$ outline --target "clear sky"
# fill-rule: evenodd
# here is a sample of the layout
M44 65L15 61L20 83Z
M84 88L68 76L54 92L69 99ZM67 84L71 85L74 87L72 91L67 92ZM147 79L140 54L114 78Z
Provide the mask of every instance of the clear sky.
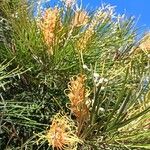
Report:
M141 32L146 31L150 31L150 0L77 0L78 2L82 1L84 7L86 7L88 4L88 9L93 10L99 7L103 3L110 4L114 6L116 6L116 12L121 14L125 13L126 15L130 17L131 16L135 16L137 23L137 28L138 26L141 30ZM52 2L56 3L59 1L55 0L46 0L51 2L47 2L47 6L50 6Z

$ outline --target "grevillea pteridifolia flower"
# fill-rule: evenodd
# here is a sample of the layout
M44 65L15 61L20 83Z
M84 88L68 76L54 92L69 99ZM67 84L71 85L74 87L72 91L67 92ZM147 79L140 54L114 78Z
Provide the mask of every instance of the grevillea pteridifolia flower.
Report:
M72 119L68 118L66 115L62 115L59 113L55 115L52 120L52 125L51 123L50 128L47 132L45 136L50 146L52 146L53 149L62 150L76 150L77 146L78 143L82 143L82 141L77 137L76 132L76 127Z
M44 38L44 40L49 48L49 53L52 54L53 54L52 46L54 45L55 41L57 41L57 38L56 31L60 30L61 28L60 13L58 8L56 6L55 8L51 8L50 10L50 8L45 11L44 15L41 20L39 24L40 27L42 31Z
M76 117L79 122L84 120L88 117L89 113L89 109L87 105L86 104L87 99L89 95L89 91L86 89L85 84L86 77L83 75L80 74L71 78L69 83L68 85L68 89L69 91L67 95L69 97L70 103L70 108L72 112Z
M72 23L74 27L77 27L86 25L88 23L89 17L87 14L87 12L82 10L77 10L75 13Z

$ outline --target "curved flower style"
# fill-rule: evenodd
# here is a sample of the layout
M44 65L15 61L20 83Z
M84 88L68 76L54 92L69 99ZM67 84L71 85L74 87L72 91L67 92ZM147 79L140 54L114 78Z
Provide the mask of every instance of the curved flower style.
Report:
M74 18L73 19L73 23L72 21L74 27L75 25L77 27L86 25L88 22L89 18L86 11L84 11L78 10L80 11L76 11L75 14Z
M68 96L70 100L71 104L70 108L73 113L76 117L78 121L80 121L86 118L87 116L88 118L89 110L89 109L87 105L86 104L86 99L88 96L89 95L87 90L85 88L85 81L86 79L84 75L78 75L76 76L72 78L71 78L70 82L68 86L69 92Z
M59 12L58 8L55 7L54 9L48 9L46 10L44 15L40 23L40 27L43 33L44 39L46 43L50 48L50 53L53 54L53 51L51 47L54 45L54 42L56 38L56 33L55 35L56 28L56 26L58 30L61 26L61 22L60 19Z
M76 128L73 121L66 116L63 116L59 113L55 115L52 121L52 123L49 130L48 130L46 135L45 137L48 141L49 145L53 147L53 149L55 148L59 150L66 149L71 150L75 150L76 148L78 143L82 143L82 141L75 135L76 131Z

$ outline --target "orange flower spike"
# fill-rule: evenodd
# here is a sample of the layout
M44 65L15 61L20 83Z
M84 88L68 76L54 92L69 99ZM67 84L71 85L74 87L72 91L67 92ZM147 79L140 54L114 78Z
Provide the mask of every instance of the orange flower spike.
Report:
M76 131L76 128L73 121L66 116L63 116L59 114L56 114L53 119L52 121L52 125L51 125L49 130L48 130L46 135L45 137L48 141L49 145L53 147L53 149L55 148L59 150L63 150L68 148L73 149L75 146L76 148L77 143L81 143L83 141L79 140L79 138L75 135Z
M59 149L63 149L63 148L65 144L70 144L68 143L64 140L65 138L65 130L63 125L60 127L59 123L55 122L53 122L53 125L52 123L51 128L48 133L47 136L51 137L51 139L49 139L49 144L51 142L53 147L58 147ZM50 141L51 140L53 141Z
M44 15L39 25L43 33L44 39L46 43L50 48L50 53L53 54L53 52L51 48L54 43L54 40L57 38L55 33L56 27L58 27L57 30L60 26L61 27L60 15L59 14L59 9L55 7L54 9L48 9L46 10Z
M77 79L71 78L70 85L68 86L70 91L70 94L69 92L68 96L72 103L77 103L81 101L83 101L84 97L84 90L85 92L83 84L84 82L84 77L82 77L78 76Z
M80 10L76 12L75 11L75 15L73 21L73 26L79 27L80 26L86 25L88 22L89 18L86 11L82 11Z
M71 80L68 86L69 92L68 96L70 100L71 104L70 108L71 110L77 118L79 120L81 120L88 115L89 110L86 104L86 100L85 99L87 96L87 92L85 88L85 85L84 84L86 79L84 75L78 75L78 76L71 78Z

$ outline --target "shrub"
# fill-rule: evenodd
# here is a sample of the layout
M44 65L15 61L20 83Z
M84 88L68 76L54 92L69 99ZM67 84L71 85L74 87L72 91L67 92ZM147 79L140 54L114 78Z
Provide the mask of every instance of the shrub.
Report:
M1 142L1 149L55 149L140 149L149 148L149 113L150 109L149 94L149 55L148 46L144 46L147 40L148 35L138 42L136 38L136 30L134 27L134 17L128 18L124 15L116 15L114 11L114 7L109 5L103 5L94 12L84 10L84 8L78 7L74 1L62 1L56 6L41 10L39 4L37 12L37 16L34 16L35 7L35 3L20 0L10 1L1 1L0 9L4 12L2 19L5 23L1 22L0 30L2 34L0 58L0 62L7 60L13 60L6 73L13 70L6 79L11 82L5 92L2 88L2 101L0 106L2 119L0 120ZM12 74L20 74L19 77L11 78ZM26 71L22 72L18 72L17 67ZM1 80L3 77L3 72L0 76Z

